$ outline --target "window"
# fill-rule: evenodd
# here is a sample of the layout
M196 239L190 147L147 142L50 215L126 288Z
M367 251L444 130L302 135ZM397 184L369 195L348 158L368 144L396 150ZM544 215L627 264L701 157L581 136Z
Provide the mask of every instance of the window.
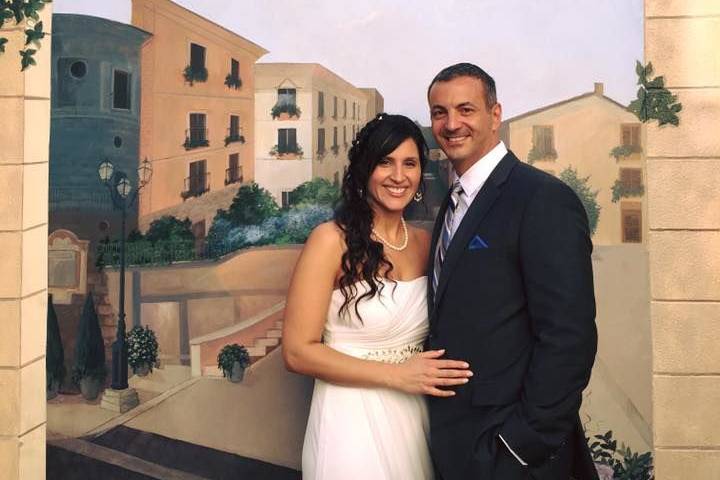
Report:
M343 118L346 119L347 117L347 99L343 99Z
M226 172L225 184L227 185L238 182L242 182L243 178L242 173L242 169L239 163L239 153L234 153L229 155L228 162L229 166Z
M622 207L622 241L626 243L642 243L642 212L639 204L629 204Z
M190 49L190 65L194 70L205 69L205 62L206 48L200 45L191 42Z
M118 109L130 110L131 93L130 90L130 74L120 70L114 70L113 79L113 108Z
M290 204L291 191L282 191L281 194L281 204L282 208L287 208L291 205Z
M207 167L206 160L198 160L200 161L191 162L189 167L189 176L186 182L186 190L189 196L198 196L207 191L208 190L207 179Z
M354 125L352 125L352 137L354 141L356 138L356 126Z
M533 148L537 151L536 153L541 157L556 156L554 147L553 130L553 126L537 126L533 126Z
M318 118L320 118L324 117L324 93L319 91L318 96Z
M325 151L325 130L324 128L320 128L319 130L318 128L318 143L317 152L322 155Z
M343 125L343 144L346 145L347 145L347 130L346 125Z
M337 147L338 145L338 127L336 126L334 127L333 128L333 147Z
M207 143L206 114L202 113L191 113L189 116L189 141L192 146L197 146L206 145Z
M333 118L336 119L337 119L338 111L337 113L338 107L338 100L337 96L334 96L333 99Z
M296 89L278 89L278 105L296 105Z
M236 59L232 58L231 61L231 76L234 78L239 78L239 63Z
M282 129L278 129L278 154L292 153L296 153L297 151L296 129L284 128Z
M354 101L352 104L352 119L356 119L356 104Z
M639 149L640 145L640 124L623 124L621 127L622 142L622 146L625 146Z
M240 136L240 125L239 116L237 115L231 115L230 117L229 136L232 138L236 138Z
M625 168L620 170L620 181L624 189L629 190L636 191L642 188L642 180L641 169L629 169Z

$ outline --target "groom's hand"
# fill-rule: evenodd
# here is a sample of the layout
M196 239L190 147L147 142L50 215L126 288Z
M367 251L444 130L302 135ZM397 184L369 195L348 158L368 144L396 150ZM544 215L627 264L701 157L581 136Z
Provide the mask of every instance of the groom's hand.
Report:
M440 359L446 350L430 350L415 355L403 363L394 366L392 385L397 389L412 394L423 394L440 397L449 397L455 395L454 390L446 390L438 387L451 387L466 384L473 373L469 369L469 364L463 361Z

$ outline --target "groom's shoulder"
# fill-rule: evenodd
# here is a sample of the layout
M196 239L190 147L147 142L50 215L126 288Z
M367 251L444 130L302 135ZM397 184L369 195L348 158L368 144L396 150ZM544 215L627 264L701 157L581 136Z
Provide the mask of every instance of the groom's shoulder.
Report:
M518 160L518 162L512 173L512 178L516 191L523 192L528 199L536 198L540 195L547 197L564 197L568 195L575 197L573 190L563 181L550 173Z

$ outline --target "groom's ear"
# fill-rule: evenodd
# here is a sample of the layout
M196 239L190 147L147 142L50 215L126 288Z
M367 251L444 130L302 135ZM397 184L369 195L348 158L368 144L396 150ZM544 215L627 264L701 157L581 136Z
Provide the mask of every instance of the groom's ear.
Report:
M492 128L493 132L499 131L502 121L502 107L500 103L496 102L491 108L492 124Z

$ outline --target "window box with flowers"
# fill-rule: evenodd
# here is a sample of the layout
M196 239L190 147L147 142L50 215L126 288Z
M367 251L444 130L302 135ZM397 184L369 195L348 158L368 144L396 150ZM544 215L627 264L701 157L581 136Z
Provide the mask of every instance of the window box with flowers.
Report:
M128 362L134 373L142 377L153 371L153 366L157 366L158 356L158 344L155 333L147 326L135 326L129 333L127 338L128 354Z
M244 144L245 142L245 138L242 134L238 133L230 133L225 137L224 144L226 146L227 146L231 143L240 142L238 143Z
M235 76L231 73L229 73L226 77L224 83L224 84L230 88L239 89L242 87L242 81L240 77L239 76Z
M194 82L206 82L208 77L208 72L206 67L202 66L197 66L187 65L184 70L183 74L186 81L193 87Z
M339 149L340 149L339 145L332 145L331 148L332 153L336 156L339 154Z
M612 187L612 202L617 203L621 198L638 197L644 195L644 185L640 184L629 185L625 182L620 179L615 181Z
M241 382L244 376L244 372L250 363L250 357L247 350L244 346L236 344L225 345L217 356L218 369L222 370L223 376L231 382L236 383Z
M302 159L304 153L301 147L297 143L294 147L290 146L284 151L280 153L278 145L274 145L270 151L268 155L279 160L292 159Z
M279 103L272 107L271 111L271 115L273 119L286 120L294 118L299 118L301 111L299 107L295 104L291 103Z
M538 161L553 161L557 159L557 151L553 148L543 151L535 145L533 145L527 156L527 161L530 165Z
M625 158L633 154L642 152L642 148L638 145L622 145L614 147L611 151L609 155L619 161L621 156Z

